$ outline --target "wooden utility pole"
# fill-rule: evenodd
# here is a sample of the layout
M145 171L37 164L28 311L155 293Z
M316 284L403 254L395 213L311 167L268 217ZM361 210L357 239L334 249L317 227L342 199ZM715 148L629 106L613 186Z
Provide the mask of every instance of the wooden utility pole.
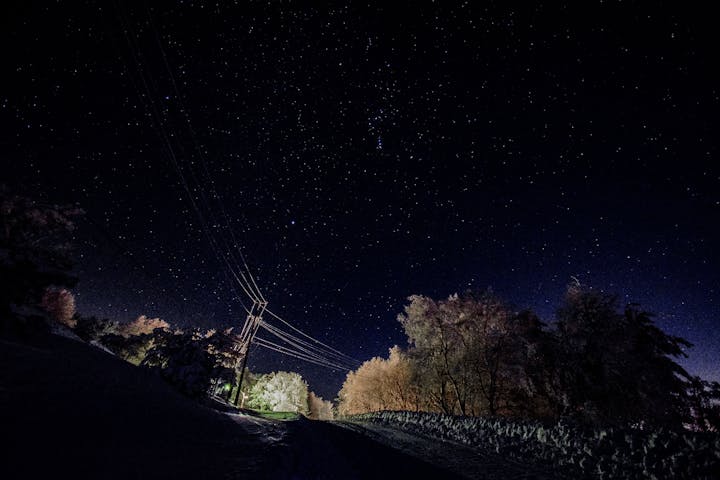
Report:
M262 320L262 316L267 306L267 302L255 302L251 308L237 343L240 353L241 358L238 359L238 363L242 362L242 365L235 395L235 398L230 402L237 406L240 397L243 380L249 354L250 345L256 334ZM253 313L258 309L257 314ZM236 371L238 365L236 363Z

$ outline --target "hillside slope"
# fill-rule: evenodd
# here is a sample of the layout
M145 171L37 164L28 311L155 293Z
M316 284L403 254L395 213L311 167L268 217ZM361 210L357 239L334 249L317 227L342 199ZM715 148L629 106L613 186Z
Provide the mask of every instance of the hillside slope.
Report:
M4 445L0 450L0 478L39 478L48 475L64 478L221 478L262 473L268 468L263 460L271 443L267 433L272 431L272 423L234 421L229 417L203 407L181 396L155 375L80 342L51 335L37 340L32 345L0 340L0 420Z
M0 476L3 480L44 478L143 479L147 478L230 479L258 478L279 479L336 479L421 478L426 474L436 478L459 478L448 470L380 443L360 433L329 423L301 419L287 422L270 420L236 413L219 413L180 395L153 373L133 366L105 352L78 341L49 334L30 345L0 339L0 424L5 446L0 449Z

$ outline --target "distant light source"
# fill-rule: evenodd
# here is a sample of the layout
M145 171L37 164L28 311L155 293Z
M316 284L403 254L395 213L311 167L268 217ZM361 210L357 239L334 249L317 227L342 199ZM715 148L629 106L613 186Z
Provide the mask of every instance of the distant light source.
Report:
M232 386L231 383L226 383L223 388L226 392L231 390Z

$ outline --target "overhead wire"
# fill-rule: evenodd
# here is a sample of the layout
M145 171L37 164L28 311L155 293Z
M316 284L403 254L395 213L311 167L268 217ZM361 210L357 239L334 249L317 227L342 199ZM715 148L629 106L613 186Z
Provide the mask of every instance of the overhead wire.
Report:
M130 73L129 77L137 90L141 102L147 109L169 160L179 177L181 185L185 192L216 257L225 267L223 271L244 310L248 313L248 321L252 317L254 308L248 308L242 300L235 284L239 286L243 293L255 304L267 305L267 301L260 289L234 232L229 216L210 172L187 109L183 103L181 94L157 29L154 25L151 14L145 6L149 25L153 33L176 97L198 156L204 178L199 178L192 166L179 159L172 142L173 133L168 133L167 114L162 115L149 84L154 84L151 73L143 66L142 54L136 41L137 35L121 6L116 2L116 9L119 13L121 26L145 94L145 98ZM299 350L295 350L256 337L260 344L297 358L338 369L351 369L349 365L359 365L360 362L303 332L270 310L263 309L268 314L312 342L312 344L265 322L260 323L269 332ZM205 194L204 183L209 185L208 189L216 202L224 223L215 218L211 203ZM216 239L211 224L221 240ZM195 193L189 180L194 181ZM183 148L178 140L178 148ZM229 233L230 241L225 235ZM239 256L239 262L234 252Z
M255 340L257 345L277 352L297 358L304 361L335 370L341 371L346 370L345 368L321 361L315 359L272 342L256 336Z
M334 370L342 370L342 369L329 365L325 364L283 348L273 346L269 344L260 337L257 337L255 344L259 346L281 354L293 357L303 361Z
M180 106L180 111L183 115L189 134L199 158L199 162L212 195L216 202L225 223L224 227L229 232L234 250L238 252L240 259L248 278L246 278L232 250L228 247L229 252L249 290L251 290L258 301L268 303L258 286L237 239L224 203L215 186L215 181L207 166L202 147L199 142L188 110L184 103L175 77L158 30L155 26L149 7L145 3L145 12L156 43L163 59L163 63L170 79L176 99ZM210 205L205 198L202 188L199 193L205 200L206 205ZM223 241L228 248L226 237L221 235ZM209 212L212 216L212 209L208 208ZM190 171L194 174L191 167Z
M180 110L185 118L190 136L194 144L200 158L200 164L203 168L204 173L211 190L213 196L217 202L226 224L227 230L230 234L232 238L233 244L238 252L250 280L244 276L241 269L240 274L245 282L245 285L255 296L254 300L267 302L265 298L262 294L249 267L232 228L224 205L219 195L215 189L215 182L207 167L206 161L203 156L203 152L198 140L189 115L188 110L184 104L174 75L157 29L154 25L151 14L146 4L145 8L149 23L154 34L154 37L162 56L164 65L170 78L177 100L181 107ZM359 364L358 361L336 350L306 334L279 317L272 312L267 312L292 328L299 333L333 352L333 354L354 363ZM200 195L204 196L201 190ZM250 287L251 282L254 288Z
M282 323L290 328L294 331L300 334L306 338L314 342L347 359L354 364L361 364L358 360L343 353L316 339L302 331L288 322L272 311L266 308L265 312Z
M153 99L153 93L149 85L152 81L152 77L146 79L142 62L139 57L141 51L135 41L135 33L125 12L118 2L113 2L125 41L128 47L128 51L135 65L133 69L127 61L123 60L130 81L141 103L151 119L150 123L161 141L161 151L169 163L177 165L177 159L163 124L162 118ZM239 302L244 311L249 313L249 309L245 304L233 281L228 277L227 270L222 270L234 295L233 299ZM109 37L122 59L122 50L115 42L113 36L110 32ZM186 181L182 186L192 201L192 196ZM216 258L221 261L217 251L211 243ZM142 90L134 76L138 77L143 86ZM110 27L106 24L106 31L111 32ZM181 171L180 172L181 184L183 180ZM129 33L133 34L132 38Z
M125 37L128 44L130 53L135 64L137 73L143 86L147 101L147 103L140 94L141 101L148 109L164 146L169 159L180 179L180 182L188 197L192 207L200 222L202 229L211 245L216 258L228 268L237 283L248 297L254 302L259 301L258 297L246 281L241 271L239 276L232 264L218 244L201 209L198 205L183 169L176 155L175 150L167 132L162 116L159 111L148 83L153 78L146 71L140 58L141 53L136 41L137 36L130 22L117 1L116 4ZM207 207L207 203L202 194L202 189L198 188L201 197ZM243 304L243 308L249 313L249 309ZM192 168L188 168L192 175Z
M266 322L262 321L260 326L275 336L289 344L294 346L299 349L321 356L336 363L342 364L349 367L358 365L355 362L349 361L343 357L323 349L279 329L271 325Z
M352 370L347 365L343 365L318 355L302 350L295 349L286 345L274 344L285 349L288 351L291 351L299 355L303 355L305 358L312 359L323 364L329 365L338 368L345 370Z
M283 337L278 335L274 332L271 332L265 329L270 333L285 343L287 348L291 348L304 354L315 359L333 364L341 367L347 370L351 370L354 368L352 366L334 359L325 356L320 352L313 351L306 348Z

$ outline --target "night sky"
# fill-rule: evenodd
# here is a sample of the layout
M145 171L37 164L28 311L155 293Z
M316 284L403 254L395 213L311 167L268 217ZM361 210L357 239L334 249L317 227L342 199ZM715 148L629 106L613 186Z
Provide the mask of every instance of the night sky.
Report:
M720 336L716 328L720 299L720 167L718 161L720 96L715 27L708 13L655 2L556 2L515 9L502 2L392 2L396 7L353 4L322 9L302 7L295 2L113 2L1 2L2 78L0 92L0 183L52 203L77 203L87 212L77 231L78 311L125 321L144 314L182 326L242 326L245 315L189 201L192 195L216 237L237 238L270 308L309 334L362 361L407 341L396 318L411 293L441 298L471 288L491 288L518 308L531 307L549 321L572 277L657 313L656 323L696 344L685 364L693 373L719 380ZM332 400L346 375L256 348L249 364L254 371L295 370L306 376L312 390ZM184 189L174 161L189 179Z

